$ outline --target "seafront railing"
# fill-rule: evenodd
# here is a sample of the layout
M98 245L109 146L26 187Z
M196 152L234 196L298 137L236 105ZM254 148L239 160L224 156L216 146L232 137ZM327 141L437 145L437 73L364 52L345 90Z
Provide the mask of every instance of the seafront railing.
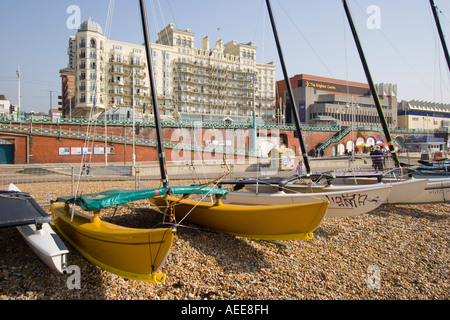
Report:
M96 119L74 118L59 118L55 120L48 117L37 117L25 118L18 120L11 116L4 115L0 115L0 123L5 124L53 124L57 125L62 124L105 126L105 120L100 118ZM252 124L242 122L236 123L232 123L220 121L203 121L199 119L190 119L181 121L169 120L162 120L163 127L194 127L201 123L202 128L252 128ZM449 128L433 129L411 129L389 128L392 133L402 133L417 134L450 133ZM329 131L341 131L341 125L328 126L320 125L308 125L304 124L301 129L306 130ZM264 124L258 123L256 128L265 129L295 130L295 126L287 124ZM133 126L132 119L127 120L106 120L106 126ZM354 131L378 131L383 132L381 125L370 126L364 125L354 125ZM135 125L146 126L154 126L154 121L144 120L139 121L135 121Z

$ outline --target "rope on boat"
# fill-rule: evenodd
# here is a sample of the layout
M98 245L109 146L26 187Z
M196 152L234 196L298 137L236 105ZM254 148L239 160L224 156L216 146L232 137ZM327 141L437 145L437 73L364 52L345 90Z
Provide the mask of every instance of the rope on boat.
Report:
M89 170L90 172L90 163L89 163L87 168L86 169L85 153L84 154L83 150L85 147L89 146L89 141L92 128L91 121L88 121L88 124L86 128L86 135L84 143L82 150L82 155L80 163L80 167L76 186L75 195L74 194L75 199L73 200L76 200L79 190L81 177L83 174L85 170ZM96 106L96 101L95 99L93 104L90 108L89 119L91 119L95 108ZM74 215L75 213L75 205L73 205L72 208L71 218L71 222L73 222ZM95 133L96 123L94 125L94 134L92 134L92 147L93 149L93 145L95 137L94 138ZM89 160L90 161L91 161L92 153L91 154ZM106 132L104 132L105 136L105 140L106 138ZM95 89L96 91L97 94L97 85ZM107 151L105 148L105 155Z
M161 250L164 241L160 241L160 243L158 247L158 249L154 258L155 259L151 259L151 261L152 273L156 272L159 268L155 268L154 262L157 260ZM151 237L152 231L148 232L148 240L149 246L148 244L149 250L150 258L152 258L152 252ZM163 240L167 232L169 232L169 230L168 228L164 231L164 235L162 237ZM164 263L164 261L163 261L160 266L161 267Z
M166 204L166 209L168 204L169 208L171 220L172 218L174 219L170 221L175 221L175 216L174 212L175 210L175 206L179 204L179 202L186 199L190 196L197 193L201 190L208 186L212 185L216 188L218 184L223 178L231 173L231 172L224 158L224 164L227 170L224 174L217 178L203 185L194 191L178 199L174 202L172 202L168 203L167 197L165 198ZM203 196L189 211L176 225L180 225L183 220L196 208L199 203L203 201L210 193L212 190L211 188L208 192L203 195Z
M278 185L276 186L271 184L264 181L261 181L260 184L264 184L264 185L276 187L279 189L282 189L279 191L289 191L290 193L297 194L303 194L306 192L300 192L294 189L292 189L288 187L285 185ZM312 191L312 189L311 188L318 185L319 184L313 181L309 181L311 182L307 184L305 184L306 189ZM314 195L314 193L307 193L310 197L319 201L323 201L322 200L321 198ZM258 191L254 194L258 195Z
M228 172L220 177L212 181L193 192L188 195L186 195L176 201L169 204L171 209L171 210L175 210L174 207L179 204L180 201L185 199L189 196L196 193L202 189L209 185L214 184L215 188L217 185L219 181L223 179L223 177L229 174ZM210 193L212 189L205 194L203 196L189 211L178 223L179 224L196 208L199 203L203 201Z

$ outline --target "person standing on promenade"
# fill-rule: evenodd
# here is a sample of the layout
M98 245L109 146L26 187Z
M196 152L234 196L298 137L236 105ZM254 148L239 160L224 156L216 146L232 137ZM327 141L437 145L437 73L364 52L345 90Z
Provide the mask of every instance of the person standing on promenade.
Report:
M304 175L305 173L305 171L303 167L303 163L302 160L299 160L298 164L296 168L296 174L299 175Z
M380 146L377 146L375 151L372 153L373 157L373 161L375 170L382 170L383 168L384 158L384 154L382 150L381 151Z

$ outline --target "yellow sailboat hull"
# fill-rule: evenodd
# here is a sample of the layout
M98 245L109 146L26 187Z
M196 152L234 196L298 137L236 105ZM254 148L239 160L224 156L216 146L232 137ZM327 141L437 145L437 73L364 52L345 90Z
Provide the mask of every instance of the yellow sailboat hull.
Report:
M51 208L56 228L66 240L70 242L85 258L107 271L129 279L158 283L165 282L165 274L155 272L164 264L172 243L175 230L171 228L145 229L129 228L102 221L96 214L93 219L76 212L71 222L71 210L68 204L52 204Z
M309 239L313 236L312 232L319 226L326 213L329 203L326 201L313 203L290 205L257 206L249 205L233 205L223 204L219 199L214 203L199 202L194 200L181 200L168 196L167 200L163 197L156 197L151 199L158 207L163 208L169 203L177 202L174 207L174 213L178 221L183 220L208 229L249 238L265 240L294 240Z

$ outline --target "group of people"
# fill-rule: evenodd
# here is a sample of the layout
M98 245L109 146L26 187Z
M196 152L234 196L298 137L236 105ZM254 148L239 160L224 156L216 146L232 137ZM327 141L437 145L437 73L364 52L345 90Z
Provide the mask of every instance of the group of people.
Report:
M323 148L319 150L316 149L316 148L313 148L312 152L311 150L311 156L314 158L318 157L322 157L324 156L324 152Z
M385 162L385 154L379 145L374 147L372 145L369 150L369 153L371 157L372 161L372 167L376 170L383 170ZM305 174L305 171L303 167L303 163L301 159L299 161L296 168L296 173L297 175L301 175ZM313 148L313 157L317 157L317 150ZM346 151L346 155L351 155L351 152ZM320 156L323 157L323 150Z

